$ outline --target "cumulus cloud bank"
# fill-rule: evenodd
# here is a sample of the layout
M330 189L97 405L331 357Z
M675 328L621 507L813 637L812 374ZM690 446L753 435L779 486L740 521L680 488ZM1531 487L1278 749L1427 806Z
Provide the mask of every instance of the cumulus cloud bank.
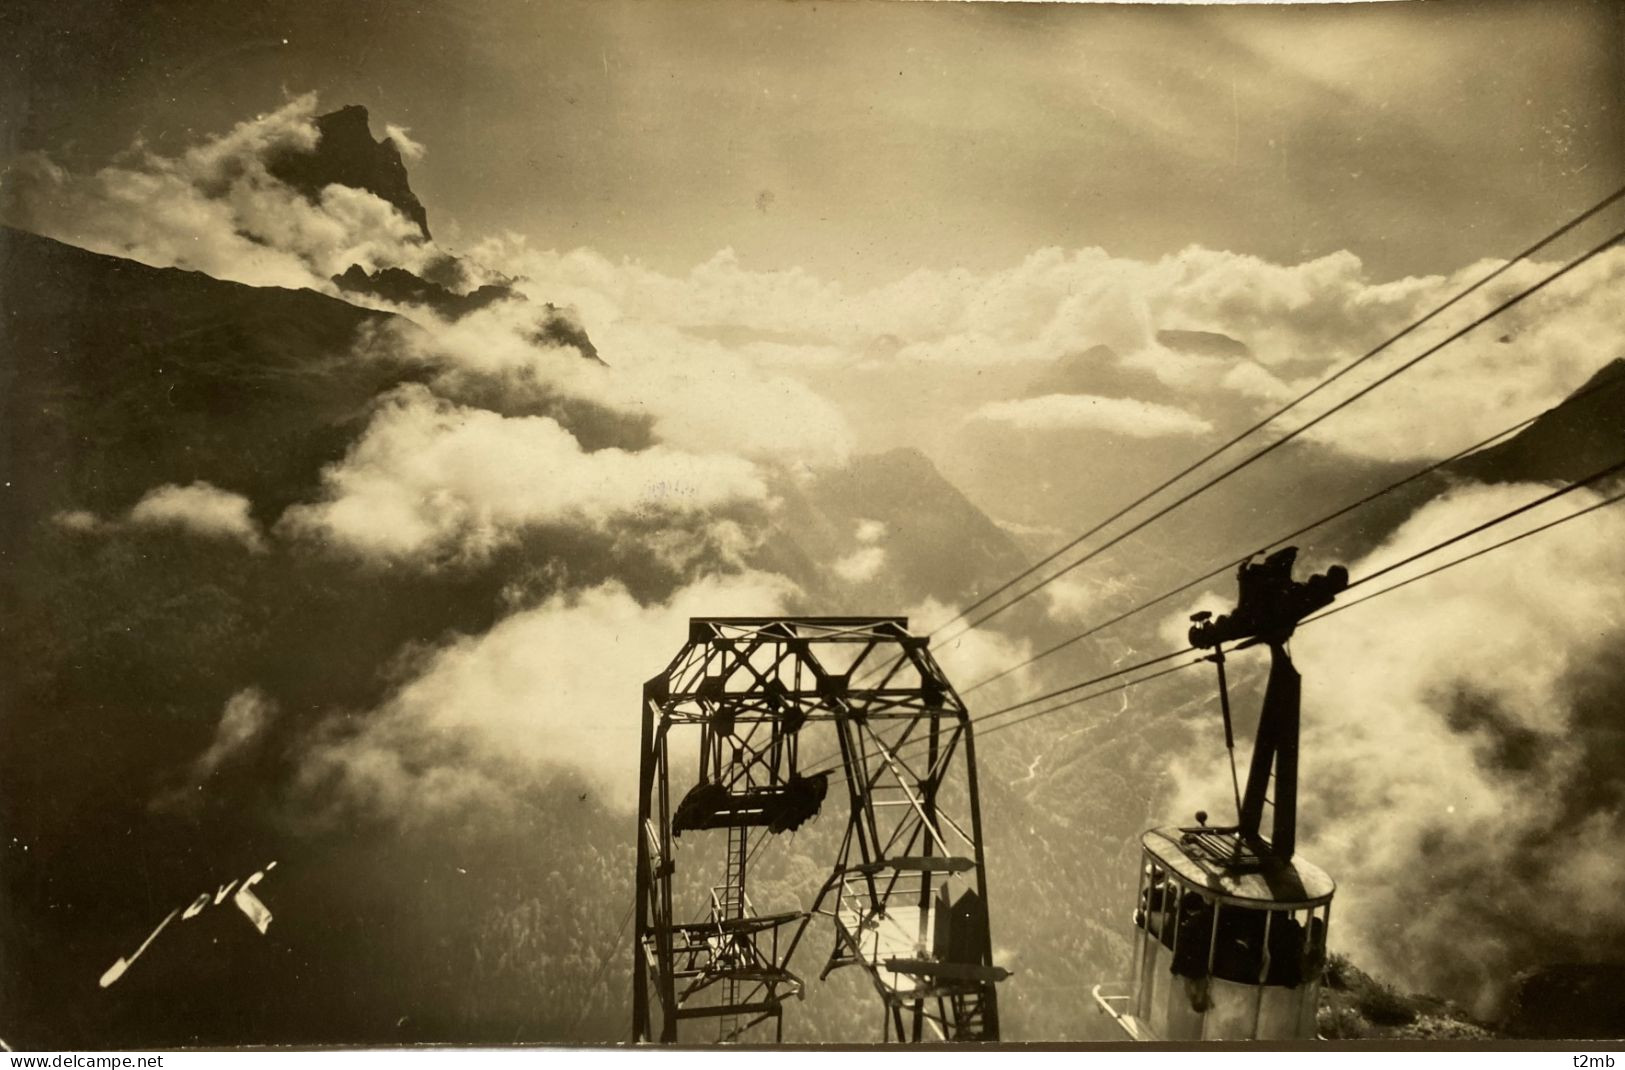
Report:
M1518 970L1556 961L1618 957L1624 912L1616 891L1625 881L1625 819L1617 803L1625 780L1617 764L1617 656L1625 608L1625 514L1605 509L1301 631L1293 652L1305 679L1300 841L1304 855L1331 872L1341 886L1333 941L1403 987L1454 996L1492 1014L1504 986ZM1423 507L1351 573L1365 574L1540 495L1546 487L1469 485ZM1186 813L1229 797L1228 773L1214 763L1180 769L1181 787L1169 812ZM1598 500L1589 494L1583 502L1560 502L1519 519L1527 529ZM1509 524L1448 551L1447 560L1515 533Z
M782 611L795 589L782 577L758 572L697 579L660 603L641 605L617 582L559 596L508 617L482 636L461 638L430 652L388 701L351 732L342 721L330 722L312 749L301 778L305 792L368 813L411 820L475 805L502 807L500 785L536 771L582 770L620 807L635 805L641 683L672 658L685 639L690 615L768 615Z
M973 418L1035 430L1094 430L1122 436L1146 438L1174 435L1200 435L1213 429L1208 421L1173 407L1134 399L1070 394L1047 394L1039 397L986 403L974 411Z
M278 528L294 536L317 536L347 548L384 557L411 557L428 553L478 557L506 544L525 528L552 525L603 527L615 519L709 513L731 504L765 501L767 489L755 467L747 460L720 454L692 454L660 444L636 453L612 448L589 452L553 419L544 416L504 417L492 411L453 404L412 383L385 397L364 434L343 460L324 472L325 499L288 508Z
M1048 616L1055 621L1065 623L1088 621L1097 622L1113 599L1129 591L1129 584L1116 575L1089 575L1075 572L1060 577L1041 589L1040 595L1044 599ZM1183 637L1175 646L1184 646Z
M579 359L559 359L560 345L536 336L538 309L552 301L545 287L519 280L529 299L501 302L449 324L419 312L413 316L426 331L387 330L370 344L446 369L449 376L473 377L515 395L538 391L584 400L612 411L651 419L655 435L668 445L696 452L721 452L797 466L828 465L846 460L854 445L846 415L802 379L740 350L689 335L668 325L626 319L592 301L577 306L578 291L566 293L610 367Z
M633 262L613 262L589 250L543 251L509 236L477 246L476 255L579 307L594 321L656 323L703 335L727 332L737 353L803 371L895 365L927 377L936 368L1039 369L1094 345L1108 346L1114 356L1101 369L1102 387L1131 371L1179 399L1179 408L1211 422L1249 420L1378 343L1497 266L1493 261L1467 265L1449 275L1373 280L1358 257L1345 251L1297 264L1274 264L1249 255L1193 247L1151 262L1113 256L1103 250L1040 250L1010 268L989 272L920 270L889 284L858 292L800 270L752 271L728 250L682 276L664 274ZM1625 251L1616 249L1445 350L1403 378L1311 432L1315 439L1358 456L1389 460L1436 456L1503 427L1509 411L1532 412L1558 401L1616 355L1625 313L1611 295L1625 271ZM1315 403L1332 402L1546 274L1555 264L1522 264L1378 361ZM1167 344L1159 335L1168 330L1210 332L1245 343L1242 352L1198 353ZM983 400L969 396L961 401L969 413Z

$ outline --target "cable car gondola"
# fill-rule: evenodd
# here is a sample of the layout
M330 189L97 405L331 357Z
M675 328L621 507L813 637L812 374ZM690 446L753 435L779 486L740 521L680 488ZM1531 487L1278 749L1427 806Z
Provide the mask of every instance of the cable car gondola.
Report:
M1128 982L1095 986L1095 1000L1133 1039L1150 1041L1243 1040L1296 1040L1313 1038L1334 883L1324 871L1295 855L1300 680L1285 645L1302 618L1330 604L1349 581L1341 565L1301 583L1291 578L1297 548L1288 547L1260 561L1241 564L1237 609L1215 620L1205 613L1195 615L1189 638L1194 647L1213 650L1234 784L1233 738L1225 673L1225 642L1239 649L1262 643L1270 650L1271 666L1245 791L1236 784L1236 825L1212 828L1201 811L1194 826L1154 829L1143 835L1134 915L1132 974ZM1273 807L1272 831L1264 837L1261 826L1265 803Z

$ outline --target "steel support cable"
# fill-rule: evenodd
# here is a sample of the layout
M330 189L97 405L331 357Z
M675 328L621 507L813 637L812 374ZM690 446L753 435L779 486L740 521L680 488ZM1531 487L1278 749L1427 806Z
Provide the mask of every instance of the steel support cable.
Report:
M1455 544L1574 491L1587 487L1625 471L1625 459L1597 471L1579 480L1567 484L1498 516L1466 530L1351 582L1345 590L1355 589L1451 545Z
M1074 697L1053 707L1030 712L1023 716L985 729L980 735L982 739L1003 729L1013 727L1027 721L1094 700L1107 695L1127 690L1135 686L1203 663L1206 658L1199 658L1168 667L1156 672L1081 696Z
M1302 536L1516 433L1562 406L1579 400L1590 394L1615 384L1610 379L1594 382L1557 404L1548 407L1462 449L1337 509L1288 533L1280 535L1265 543L1257 551L1228 561L1159 595L1140 603L960 690L960 695L967 695L1012 673L1026 667L1239 566L1258 554Z
M747 853L745 860L744 868L747 872L750 865L762 848L774 834L765 828L758 838L756 843Z
M1119 670L1067 685L1038 696L1009 704L973 718L973 723L999 716L1084 689L1114 678L1174 659L1198 651L1194 646L1186 646L1136 663Z
M1566 495L1625 471L1625 460L1620 460L1578 480L1569 483L1405 557L1350 583L1345 590L1353 590L1414 562ZM1084 688L1089 687L1106 679L1195 651L1196 647L1187 647L1138 664L1104 677L1098 677L1072 684L1037 697L1013 703L981 715L973 720L988 719Z
M569 1032L574 1033L584 1020L590 1008L593 994L602 979L610 961L615 957L637 906L636 900L624 914L616 933L584 993L582 1006L571 1026Z
M1568 494L1625 472L1625 459L1571 482L1403 558L1350 583L1346 590L1352 590ZM1157 656L1113 672L1074 683L1039 696L1013 703L971 718L972 724L979 724L1153 665L1196 652L1196 647L1187 647ZM1345 605L1357 605L1428 575L1432 575L1537 532L1546 530L1625 497L1621 494L1439 567ZM1205 656L1147 676L1069 700L1039 712L1048 713L1124 689L1206 660ZM1302 621L1300 627L1339 611L1335 608ZM1022 723L1031 718L1030 714L1007 724Z
M1325 388L1448 310L1516 265L1562 237L1625 196L1625 186L1621 188L1516 254L1472 284L1265 417L1239 433L1059 548L969 605L934 629L932 634L969 615L1014 585L1063 555L1085 540L1299 405Z
M1621 492L1583 508L1487 546L1349 602L1338 604L1301 622L1298 627L1303 628L1336 614L1363 604L1507 546L1625 500L1625 492ZM986 729L980 734L983 739L1000 730L1104 696L1203 662L1205 658L1185 663L1090 694L1070 699L1065 702ZM979 721L994 716L990 714L973 720Z
M1311 624L1462 564L1499 549L1624 500L1625 490L1575 512L1548 522L1474 551L1459 558L1435 567L1349 602L1337 604L1301 622L1300 627Z
M1624 186L1398 332L1265 418L1095 525L933 629L931 637L971 613L1181 479L1411 333L1542 248L1566 234L1625 196ZM1502 312L1519 303L1625 238L1624 230L1545 277L1349 397L1280 438L1242 459L1154 514L959 629L943 641L948 642L961 637L1233 475L1261 459ZM858 679L866 679L899 663L901 656L886 665L874 667Z
M1037 716L1127 689L1134 686L1202 663L1205 658L1196 658L1081 696L1073 698L1052 708L1039 711ZM1079 683L1055 693L1030 700L1035 703L1130 673L1154 664L1158 664L1192 652L1194 647L1176 651ZM970 718L970 723L975 725L1012 711L1013 707ZM980 735L980 739L1002 727L1026 721L1032 714L990 729ZM921 745L923 741L917 739L899 745L893 753L900 753L906 749ZM816 772L833 772L841 767L837 765Z
M1046 695L1032 699L1017 705L1028 705L1123 676L1195 651L1194 646L1183 649L1156 656L1068 686ZM815 775L840 769L840 765L824 767L823 763L828 762L832 756L827 756L814 765L814 770L806 775ZM918 738L898 745L893 750L894 754L913 746L921 745L929 740ZM1015 707L1006 707L981 716L969 718L973 724L985 718L1004 713Z
M950 642L964 635L1190 501L1212 487L1279 449L1338 412L1361 399L1503 312L1515 306L1610 248L1625 238L1625 231L1621 231L1481 315L1323 412L1241 460L1037 583L1026 588L1006 602L971 620L942 641Z

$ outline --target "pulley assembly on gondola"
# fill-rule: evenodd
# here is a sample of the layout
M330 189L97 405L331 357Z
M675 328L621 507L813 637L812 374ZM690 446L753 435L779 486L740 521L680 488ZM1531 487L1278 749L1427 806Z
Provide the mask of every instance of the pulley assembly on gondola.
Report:
M1296 811L1301 683L1286 645L1301 620L1328 605L1348 584L1347 570L1338 565L1301 583L1291 577L1297 549L1288 547L1238 569L1238 604L1230 614L1195 614L1188 638L1216 666L1226 743L1230 752L1237 821L1229 826L1208 825L1206 812L1198 812L1195 826L1153 829L1143 836L1133 927L1132 977L1128 982L1095 986L1095 1000L1134 1039L1163 1041L1312 1039L1334 884L1324 872L1296 855ZM1226 671L1227 643L1231 652L1262 644L1269 649L1270 667L1245 789L1237 781ZM1272 809L1269 835L1262 831L1265 805Z

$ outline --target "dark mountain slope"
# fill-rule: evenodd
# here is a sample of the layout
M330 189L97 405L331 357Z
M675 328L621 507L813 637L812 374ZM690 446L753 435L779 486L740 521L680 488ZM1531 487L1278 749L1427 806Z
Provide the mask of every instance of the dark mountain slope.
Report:
M1625 458L1625 359L1616 359L1598 372L1571 395L1508 440L1471 454L1374 502L1302 540L1315 553L1315 560L1351 559L1373 548L1416 510L1457 484L1468 483L1554 482L1578 480ZM1417 463L1393 469L1388 478L1398 478ZM1517 412L1505 415L1509 423L1518 418Z
M360 329L390 318L312 292L241 286L189 271L152 268L7 228L0 231L0 349L7 355L0 369L0 470L9 482L3 542L12 543L20 525L60 509L122 510L157 483L205 480L249 496L265 518L312 489L320 465L341 455L378 393L424 372L383 361L344 360Z
M1464 459L1452 469L1460 476L1491 482L1556 479L1576 480L1625 457L1625 357L1606 365L1559 406L1510 440Z
M1521 974L1516 979L1503 1028L1508 1036L1547 1039L1617 1039L1625 1029L1625 963L1560 963Z
M813 596L831 600L845 612L893 612L931 596L945 604L966 599L1019 572L1027 563L1015 541L940 473L926 455L910 447L854 458L849 465L816 475L805 482L782 480L774 490L783 503L772 540L763 548L761 566L784 571ZM856 530L862 521L877 522L885 527L873 546L886 555L872 579L843 582L831 567L854 548Z

